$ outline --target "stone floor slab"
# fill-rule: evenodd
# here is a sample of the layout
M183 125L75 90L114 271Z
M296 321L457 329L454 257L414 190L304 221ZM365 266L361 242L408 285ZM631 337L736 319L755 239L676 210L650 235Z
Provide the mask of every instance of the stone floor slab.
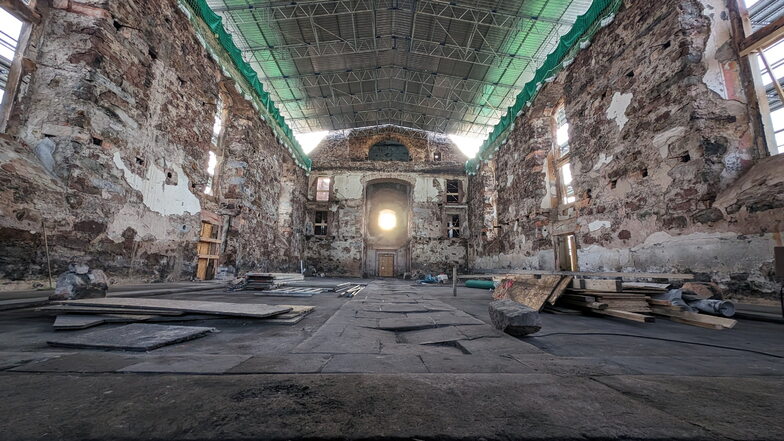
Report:
M322 370L323 373L426 373L428 371L421 358L416 355L383 355L361 354L341 354L333 357Z
M250 358L250 356L244 355L195 355L161 356L151 357L145 361L122 368L117 370L120 372L141 373L168 373L191 374L221 374L235 367Z

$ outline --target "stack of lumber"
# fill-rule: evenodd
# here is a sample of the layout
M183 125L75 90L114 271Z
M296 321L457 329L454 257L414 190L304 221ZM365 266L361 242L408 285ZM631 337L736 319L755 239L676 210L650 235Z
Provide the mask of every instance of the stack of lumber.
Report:
M288 305L249 304L205 301L115 297L109 298L85 299L59 302L53 305L39 308L39 311L57 315L54 325L56 330L82 329L106 323L151 322L196 320L220 317L242 317L268 320L273 323L295 323L312 311L314 307L296 307Z
M602 315L606 315L644 323L655 321L654 317L647 315L653 311L648 303L648 295L653 292L666 292L666 284L644 284L624 283L619 280L603 279L575 279L560 298L558 302L560 306L575 308Z
M357 295L361 291L365 288L366 284L342 283L337 286L334 291L338 293L338 297L353 297Z
M304 275L299 273L247 273L245 277L245 285L244 289L259 290L267 290L276 288L288 282L299 281L304 280Z

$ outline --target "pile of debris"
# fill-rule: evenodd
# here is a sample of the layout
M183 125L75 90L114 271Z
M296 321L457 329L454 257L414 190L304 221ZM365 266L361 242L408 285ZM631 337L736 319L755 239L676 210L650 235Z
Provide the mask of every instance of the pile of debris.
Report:
M562 314L577 313L581 312L614 317L644 323L655 322L655 315L664 316L675 322L712 329L725 329L734 327L737 322L731 318L735 309L732 302L716 299L719 290L710 284L689 282L677 289L671 289L671 283L624 282L617 278L608 279L596 278L586 275L579 278L569 275L547 274L514 274L494 278L498 281L493 293L493 299L509 299L538 311L544 311Z
M285 284L288 282L304 280L304 275L299 273L247 273L244 280L243 289L254 290L268 290L276 288Z

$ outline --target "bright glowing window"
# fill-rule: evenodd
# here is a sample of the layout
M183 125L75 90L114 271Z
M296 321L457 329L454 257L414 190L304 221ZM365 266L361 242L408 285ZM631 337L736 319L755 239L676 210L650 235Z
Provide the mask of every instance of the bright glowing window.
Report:
M317 177L316 200L319 201L329 201L330 192L331 178L327 177Z
M2 100L7 86L7 82L12 62L15 56L18 44L18 40L21 33L23 22L17 19L4 9L0 8L0 101Z
M563 156L569 153L570 149L569 144L569 124L566 118L565 110L564 106L561 106L556 113L556 141L560 155Z
M303 152L307 154L317 147L320 142L328 135L329 131L318 131L320 132L303 133L295 134L295 137L299 143L302 148Z
M217 164L217 155L213 151L209 151L209 156L207 172L209 176L207 184L203 193L211 195L213 194L213 184L215 172Z
M378 223L379 228L385 231L389 231L393 229L397 226L397 215L393 210L385 209L379 212Z
M478 152L483 142L483 140L479 138L465 136L461 136L450 134L448 136L463 153L469 158L474 158Z
M573 178L572 176L570 163L567 162L560 166L559 171L560 184L561 190L561 194L562 202L566 204L570 203L575 202L576 198L574 193L574 189L572 184Z

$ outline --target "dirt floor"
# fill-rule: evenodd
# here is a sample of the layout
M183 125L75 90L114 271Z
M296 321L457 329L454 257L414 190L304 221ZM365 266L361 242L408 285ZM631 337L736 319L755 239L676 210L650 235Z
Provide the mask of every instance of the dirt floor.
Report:
M0 385L6 398L0 403L0 440L138 440L343 439L759 439L784 440L784 328L780 324L741 320L734 329L720 331L698 328L659 319L655 323L643 324L605 317L542 314L543 330L519 340L491 328L487 308L490 298L487 291L461 288L455 298L449 286L415 286L409 281L375 280L353 300L326 293L308 297L266 297L247 292L205 291L168 293L155 298L190 299L252 303L314 305L315 311L297 324L273 324L260 320L236 318L175 322L170 324L215 327L220 333L143 353L53 348L45 343L53 337L84 331L53 331L53 318L31 309L0 312ZM338 280L316 279L313 284L335 284Z

